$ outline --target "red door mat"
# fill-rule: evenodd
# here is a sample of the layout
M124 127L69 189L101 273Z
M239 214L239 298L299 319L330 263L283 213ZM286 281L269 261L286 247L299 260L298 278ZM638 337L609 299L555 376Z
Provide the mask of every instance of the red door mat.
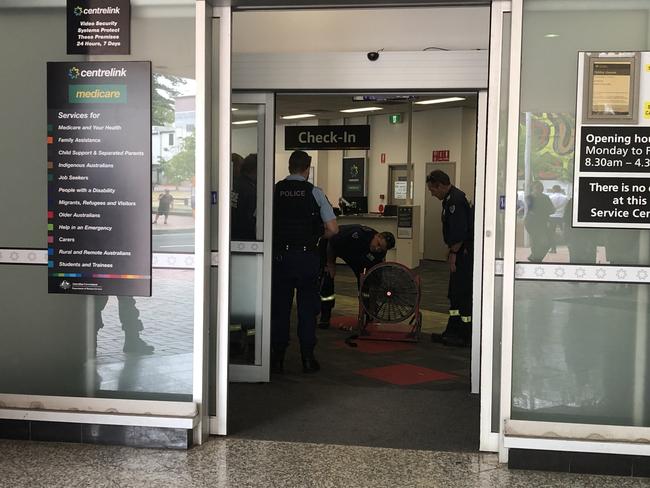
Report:
M364 376L392 384L402 386L436 381L449 380L453 380L458 377L452 374L427 368L409 364L398 364L395 365L358 370L354 373Z

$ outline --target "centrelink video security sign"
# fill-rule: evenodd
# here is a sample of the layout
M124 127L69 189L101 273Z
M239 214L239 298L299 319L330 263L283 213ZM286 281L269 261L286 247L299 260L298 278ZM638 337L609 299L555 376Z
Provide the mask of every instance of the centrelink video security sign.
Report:
M285 126L285 150L333 150L356 149L370 149L370 125L334 125L332 126Z
M48 289L50 293L102 295L151 296L151 64L147 62L90 62L70 63L54 62L47 64L47 97L48 263Z
M130 0L67 0L67 54L130 54Z
M628 53L579 53L574 180L573 227L618 228L650 228L650 53L646 52Z

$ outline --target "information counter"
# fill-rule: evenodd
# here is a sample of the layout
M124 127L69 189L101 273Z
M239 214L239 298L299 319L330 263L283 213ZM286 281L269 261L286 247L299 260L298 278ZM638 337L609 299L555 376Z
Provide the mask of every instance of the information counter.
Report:
M388 251L385 261L394 261L402 264L410 268L414 268L419 265L420 255L419 243L420 221L420 209L418 205L411 207L400 207L400 209L408 209L412 214L412 218L409 223L402 219L400 221L400 228L398 233L398 216L384 216L380 214L373 213L349 215L342 215L337 217L338 225L358 224L373 228L378 232L383 232L387 231L393 233L396 239L396 244L394 249ZM339 259L338 263L343 263ZM411 225L406 228L405 225ZM402 215L406 212L403 210Z

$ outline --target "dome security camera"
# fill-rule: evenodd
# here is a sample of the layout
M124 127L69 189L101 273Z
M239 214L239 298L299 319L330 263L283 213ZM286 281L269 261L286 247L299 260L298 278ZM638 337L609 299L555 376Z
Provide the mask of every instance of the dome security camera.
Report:
M378 60L379 56L379 52L375 51L372 51L367 53L367 57L369 61L374 61Z

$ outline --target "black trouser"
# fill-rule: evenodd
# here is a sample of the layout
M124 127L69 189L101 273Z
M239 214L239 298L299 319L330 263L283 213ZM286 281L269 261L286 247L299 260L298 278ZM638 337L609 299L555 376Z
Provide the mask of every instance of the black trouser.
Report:
M450 272L448 296L450 302L449 315L447 326L443 336L447 337L452 336L463 341L467 345L471 344L472 326L473 254L473 250L471 246L463 245L456 255L456 272Z
M273 274L271 326L271 341L274 348L283 351L289 342L290 316L295 292L297 296L298 326L298 336L303 354L312 351L316 343L316 317L319 305L318 284L320 261L317 253L308 251L287 251L274 258Z
M134 298L130 296L117 296L118 303L119 317L123 330L127 333L137 333L143 330L144 328L139 317L140 312L136 307L136 303ZM102 318L102 312L108 302L109 296L95 296L95 327L96 331L103 328L104 324Z
M335 305L335 287L334 280L327 272L323 271L322 272L320 291L321 309L320 321L325 322L329 321L331 317L331 312ZM355 266L347 263L355 274L357 281L357 289L359 289L360 283L360 276L363 269L359 266Z

